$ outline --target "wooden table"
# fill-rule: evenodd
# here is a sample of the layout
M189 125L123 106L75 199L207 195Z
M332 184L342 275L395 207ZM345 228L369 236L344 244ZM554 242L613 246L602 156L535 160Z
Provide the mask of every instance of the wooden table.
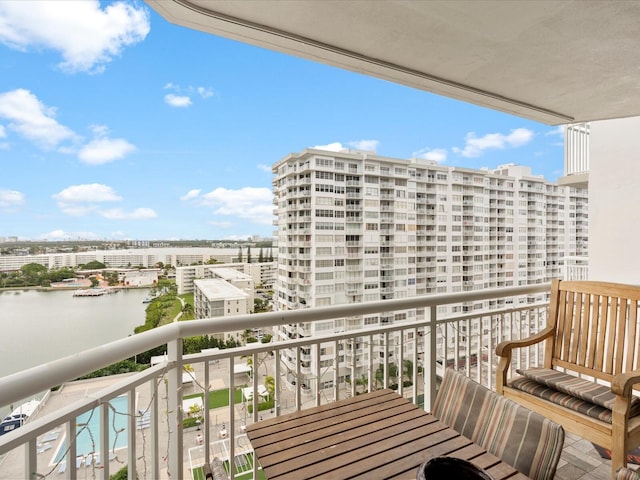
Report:
M268 480L283 479L326 479L330 480L351 479L400 479L415 480L418 467L431 456L446 455L465 459L486 470L497 480L504 479L522 480L528 478L421 409L391 390L380 390L318 407L264 420L248 426L246 430L258 460Z

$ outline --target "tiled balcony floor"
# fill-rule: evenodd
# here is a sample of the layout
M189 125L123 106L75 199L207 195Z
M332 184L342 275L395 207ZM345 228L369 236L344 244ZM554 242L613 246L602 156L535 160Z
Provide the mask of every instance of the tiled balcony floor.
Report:
M563 451L557 470L555 478L561 480L606 480L610 478L610 461L601 457L591 443L573 434L566 434L565 439L565 445ZM629 464L629 468L637 468L636 465Z

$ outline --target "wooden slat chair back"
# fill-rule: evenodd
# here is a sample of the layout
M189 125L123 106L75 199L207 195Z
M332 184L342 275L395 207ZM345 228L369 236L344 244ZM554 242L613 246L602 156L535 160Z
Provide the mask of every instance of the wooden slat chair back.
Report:
M545 368L562 367L595 378L610 382L619 374L637 369L639 365L640 342L638 324L638 303L640 299L640 288L626 285L585 281L556 281L550 298L549 327L555 327L552 339L546 343Z
M503 342L495 349L500 360L496 374L496 388L497 392L563 425L565 429L612 451L612 478L619 467L626 466L626 452L640 444L640 415L636 415L640 404L633 401L632 389L640 380L640 329L638 325L638 304L640 300L640 287L607 282L553 280L552 285L547 326L537 334L526 339ZM551 369L570 374L585 390L606 390L606 407L599 417L592 412L585 414L591 404L582 397L574 403L572 391L564 405L557 404L557 394L545 396L531 388L527 392L515 387L524 377L509 376L512 369L512 353L514 349L536 345L545 341L544 369ZM585 408L577 412L579 403ZM531 374L529 369L524 375Z

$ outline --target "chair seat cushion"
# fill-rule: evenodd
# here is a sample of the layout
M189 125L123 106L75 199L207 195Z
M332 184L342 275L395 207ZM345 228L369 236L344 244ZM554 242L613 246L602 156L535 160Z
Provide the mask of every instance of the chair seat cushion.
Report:
M606 422L611 423L612 415L612 411L606 408L563 392L557 390L523 376L519 376L509 381L508 385L513 388L535 396L549 401L553 403Z
M615 399L615 395L611 391L609 386L596 383L596 382L576 377L576 376L552 369L540 368L533 368L525 370L517 370L520 374L529 379L558 391L607 409L612 410ZM630 412L630 416L634 416L640 413L640 398L633 396L631 401Z

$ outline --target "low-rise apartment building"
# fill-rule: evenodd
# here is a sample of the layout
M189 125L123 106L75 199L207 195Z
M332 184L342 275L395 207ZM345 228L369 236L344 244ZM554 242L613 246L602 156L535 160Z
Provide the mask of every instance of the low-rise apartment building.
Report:
M253 311L253 304L252 285L248 288L251 288L251 293L245 288L236 286L229 282L220 278L195 280L194 285L194 308L195 318L208 318L239 315L247 314ZM240 335L241 331L228 331L224 334L236 338ZM218 335L220 340L224 340L223 335Z

